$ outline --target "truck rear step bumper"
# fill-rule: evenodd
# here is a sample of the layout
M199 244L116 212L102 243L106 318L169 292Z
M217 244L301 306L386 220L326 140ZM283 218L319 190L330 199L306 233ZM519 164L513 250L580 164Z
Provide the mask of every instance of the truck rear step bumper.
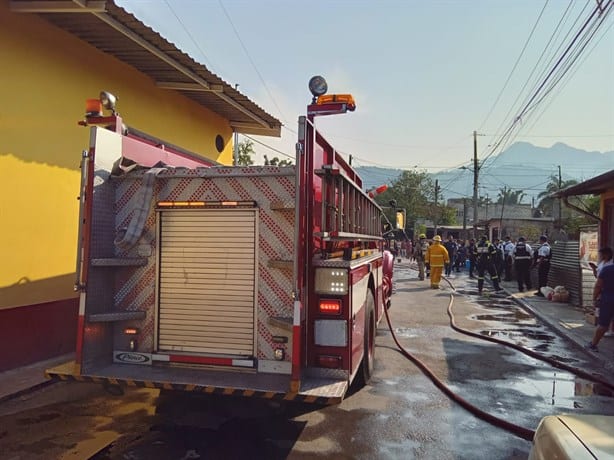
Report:
M339 404L348 390L348 382L329 378L307 378L301 381L301 390L297 393L289 392L290 382L289 376L276 374L262 374L176 367L137 366L121 364L113 364L85 374L79 374L76 361L70 361L44 371L46 377L54 380L89 382L125 386L183 391L231 396L256 397L280 401L283 400L328 405Z

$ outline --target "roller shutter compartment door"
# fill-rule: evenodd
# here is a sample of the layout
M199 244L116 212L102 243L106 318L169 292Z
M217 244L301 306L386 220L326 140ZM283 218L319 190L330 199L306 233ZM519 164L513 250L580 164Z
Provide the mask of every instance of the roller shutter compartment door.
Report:
M170 210L161 212L160 242L159 319L158 343L160 351L166 351L243 356L254 356L255 267L256 209L200 209L196 210Z

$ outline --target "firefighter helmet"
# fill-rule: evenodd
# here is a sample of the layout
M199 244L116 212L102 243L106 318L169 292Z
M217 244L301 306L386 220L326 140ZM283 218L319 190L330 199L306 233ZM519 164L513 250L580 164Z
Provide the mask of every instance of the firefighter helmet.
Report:
M419 237L421 239L426 239L426 235L424 234L420 234Z
M441 242L442 240L441 236L440 235L436 235L433 237L433 241L436 241Z

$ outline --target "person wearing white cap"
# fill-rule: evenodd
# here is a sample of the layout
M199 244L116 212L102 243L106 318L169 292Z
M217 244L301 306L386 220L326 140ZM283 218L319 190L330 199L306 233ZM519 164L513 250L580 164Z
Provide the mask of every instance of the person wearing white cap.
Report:
M541 245L537 250L535 264L538 268L538 289L535 295L543 297L545 295L541 292L541 288L547 286L548 276L550 268L551 252L551 248L548 242L547 236L543 235L539 237Z

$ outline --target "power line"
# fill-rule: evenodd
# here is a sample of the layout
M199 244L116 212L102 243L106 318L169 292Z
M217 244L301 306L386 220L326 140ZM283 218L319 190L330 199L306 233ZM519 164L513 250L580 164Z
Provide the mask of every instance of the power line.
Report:
M543 96L542 92L547 84L551 83L551 78L564 62L570 62L569 60L563 61L570 58L567 56L576 44L581 38L587 27L592 26L588 33L585 43L573 57L570 64L563 69L560 77L556 79L554 85L556 85L569 70L578 57L585 48L586 44L591 40L595 33L589 33L594 25L593 21L596 14L601 20L597 27L602 24L605 17L611 10L612 0L608 0L608 2L603 9L604 14L598 14L601 10L599 5L595 8L583 24L563 53L559 58L556 63L520 111L514 118L508 128L494 146L483 162L495 153L504 142L508 143L515 128L518 129L519 123L527 112L532 109L537 105L532 105L537 98ZM551 86L548 92L555 87ZM538 101L542 102L543 98Z
M589 36L585 39L583 44L579 48L579 49L573 57L568 59L565 71L561 73L555 82L551 83L549 88L541 98L531 107L527 110L531 110L542 101L567 74L567 72L575 63L582 54L587 46L593 38L606 19L608 12L601 17L601 21L595 25L595 24L592 25L593 29ZM584 60L582 62L587 58L595 47L605 35L604 33L594 45L589 52L583 55ZM577 65L574 69L574 75L578 68ZM612 23L605 32L607 33L612 25Z
M177 20L182 28L189 38L199 51L206 61L209 67L213 72L217 66L212 65L212 62L199 44L181 19L173 8L168 0L164 0L164 1L168 8Z
M277 109L283 120L286 120L287 125L287 119L277 103L255 63L251 56L231 18L223 4L222 0L218 0L219 4L223 11L233 30L235 35L259 78L265 89L270 98Z
M524 84L518 93L513 103L511 104L509 109L496 130L495 138L498 136L506 121L512 113L516 106L520 98L543 59L552 42L558 35L558 31L567 15L570 7L574 0L570 0L568 7L567 7L545 46L544 47L540 55L532 69ZM580 13L574 24L580 19L582 13ZM584 8L588 7L588 1L587 3ZM543 67L546 68L549 63ZM537 80L539 81L540 76Z
M549 83L548 87L536 102L525 110L525 121L533 116L534 120L530 129L532 129L543 114L553 101L552 97L547 106L543 107L538 117L533 115L533 110L556 88L558 94L579 68L579 66L573 67L579 57L583 56L583 63L605 34L601 36L588 53L583 53L586 47L591 41L601 26L602 26L611 10L607 10L605 14L601 15L600 20L592 23L580 42L575 47L572 54L566 59L563 67L557 71L554 81ZM517 132L507 140L506 144L517 137L519 132L525 126L520 126ZM567 76L569 76L562 87L559 83ZM567 73L573 68L573 73ZM606 8L611 5L611 2Z
M545 10L549 0L546 0L530 33L519 55L506 80L495 101L491 107L486 117L481 124L477 131L481 131L482 128L488 120L499 101L502 95L510 81L521 59L524 54L531 39L540 21Z
M243 134L242 135L242 136L247 138L256 143L265 147L295 161L295 157L288 154L282 151L268 145L262 142L257 140L250 136Z
M566 134L552 135L530 135L526 134L524 135L520 135L516 137L519 138L555 138L559 139L564 138L605 138L614 137L614 134L606 134L584 135L570 135ZM493 134L484 134L487 136L496 136ZM612 23L611 27L614 23Z

